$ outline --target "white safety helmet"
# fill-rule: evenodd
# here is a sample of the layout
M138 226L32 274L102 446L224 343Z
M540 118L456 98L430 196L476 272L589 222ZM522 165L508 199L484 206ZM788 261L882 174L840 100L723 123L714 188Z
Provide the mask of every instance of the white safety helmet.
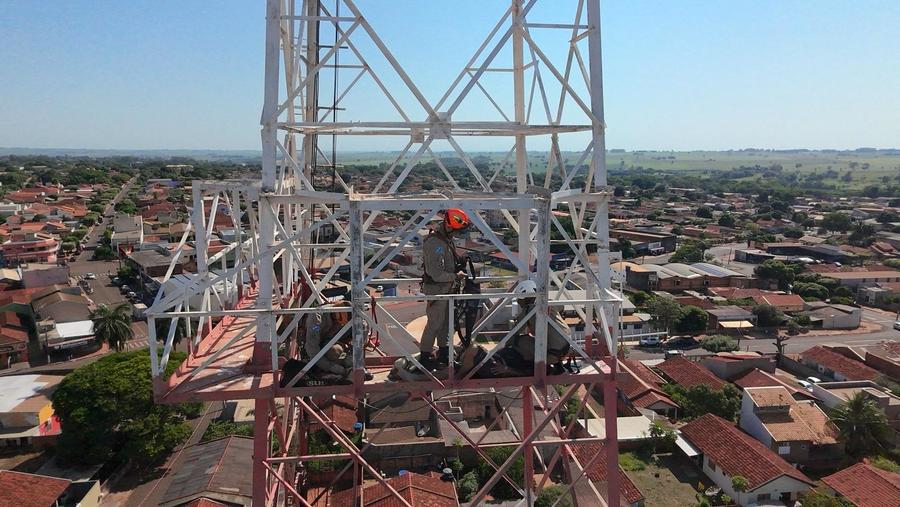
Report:
M537 285L535 281L531 280L524 280L517 285L515 289L514 293L518 295L522 295L533 296L537 291Z

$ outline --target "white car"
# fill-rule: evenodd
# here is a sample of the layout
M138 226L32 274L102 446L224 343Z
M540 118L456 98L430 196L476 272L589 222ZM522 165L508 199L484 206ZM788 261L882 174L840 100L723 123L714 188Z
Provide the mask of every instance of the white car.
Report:
M647 336L639 338L639 346L651 347L655 347L659 346L661 342L659 336Z
M817 384L822 382L822 380L816 377L810 376L811 377L807 377L806 381L813 384Z
M896 330L900 330L900 321L897 321L893 323L893 328Z
M812 385L811 383L804 380L797 380L797 383L802 386L806 390L811 392L812 390Z
M84 275L84 279L87 280L94 280L97 278L96 274L92 273L89 272Z

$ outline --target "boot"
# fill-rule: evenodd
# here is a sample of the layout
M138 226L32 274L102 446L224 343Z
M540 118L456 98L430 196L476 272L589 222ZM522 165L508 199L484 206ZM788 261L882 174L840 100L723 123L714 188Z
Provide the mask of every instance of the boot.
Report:
M439 347L438 349L436 361L442 366L449 366L449 347Z
M419 363L425 368L429 370L436 369L440 366L439 361L431 352L421 352L418 358Z

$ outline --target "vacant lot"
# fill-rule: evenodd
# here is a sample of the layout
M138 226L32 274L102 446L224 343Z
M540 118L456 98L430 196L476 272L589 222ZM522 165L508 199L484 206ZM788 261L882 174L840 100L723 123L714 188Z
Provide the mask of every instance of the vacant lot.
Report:
M709 487L713 483L689 460L680 453L676 454L658 455L658 464L646 463L644 470L626 472L646 498L645 506L652 507L692 505L696 502L695 498L696 488L699 482L703 482L704 486Z

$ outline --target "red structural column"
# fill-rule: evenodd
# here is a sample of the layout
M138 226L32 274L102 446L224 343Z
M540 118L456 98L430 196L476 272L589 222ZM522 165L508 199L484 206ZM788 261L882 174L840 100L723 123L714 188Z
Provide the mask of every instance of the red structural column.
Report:
M616 375L616 360L615 355L611 355L609 361L611 379L603 382L603 399L606 440L606 453L608 492L608 505L612 507L618 507L620 503L620 489L617 436L617 394L615 381Z
M269 435L268 430L268 417L269 413L268 400L264 399L256 399L255 402L253 452L253 470L252 475L253 505L261 507L266 505L267 486L266 481L267 474L265 461L268 456Z

